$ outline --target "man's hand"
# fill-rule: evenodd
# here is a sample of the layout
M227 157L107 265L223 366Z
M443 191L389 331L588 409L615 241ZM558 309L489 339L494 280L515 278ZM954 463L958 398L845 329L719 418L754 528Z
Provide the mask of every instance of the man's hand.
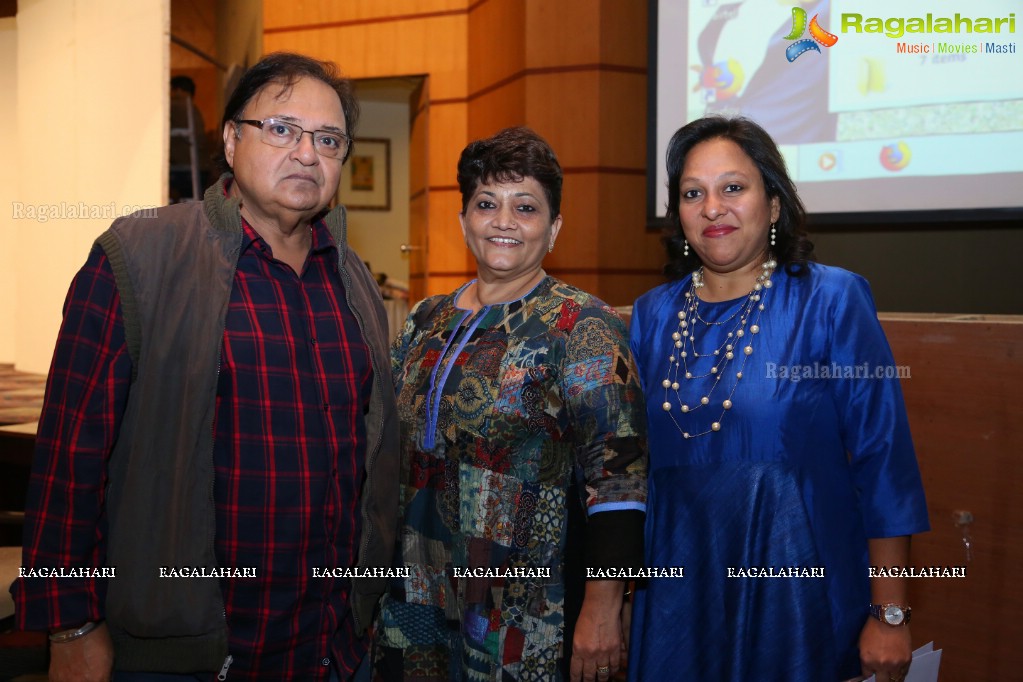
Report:
M110 682L113 662L113 650L112 643L105 621L87 634L78 639L64 643L51 643L49 677L50 682Z

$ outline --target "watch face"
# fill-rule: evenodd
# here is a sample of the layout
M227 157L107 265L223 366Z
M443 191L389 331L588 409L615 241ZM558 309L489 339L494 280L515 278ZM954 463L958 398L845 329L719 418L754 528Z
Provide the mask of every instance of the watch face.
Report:
M885 608L883 613L885 622L893 626L900 625L903 621L905 616L903 610L898 606L894 605L890 605Z

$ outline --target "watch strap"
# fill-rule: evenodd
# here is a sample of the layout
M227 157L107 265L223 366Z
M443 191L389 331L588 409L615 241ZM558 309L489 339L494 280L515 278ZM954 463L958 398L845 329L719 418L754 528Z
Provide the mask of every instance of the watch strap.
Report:
M77 628L64 630L49 634L49 641L57 644L70 642L80 638L86 635L97 627L97 623L90 621Z

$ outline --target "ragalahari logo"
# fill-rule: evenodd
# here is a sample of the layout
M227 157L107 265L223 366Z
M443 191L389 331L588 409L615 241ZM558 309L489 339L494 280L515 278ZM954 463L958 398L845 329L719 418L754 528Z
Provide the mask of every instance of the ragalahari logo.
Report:
M838 37L820 27L818 23L818 15L815 14L809 24L809 33L812 39L805 38L790 44L786 49L786 57L789 62L793 62L801 55L812 50L820 53L821 51L817 44L830 48L838 42ZM807 29L807 13L802 7L793 7L792 12L792 31L783 39L794 40L800 38Z

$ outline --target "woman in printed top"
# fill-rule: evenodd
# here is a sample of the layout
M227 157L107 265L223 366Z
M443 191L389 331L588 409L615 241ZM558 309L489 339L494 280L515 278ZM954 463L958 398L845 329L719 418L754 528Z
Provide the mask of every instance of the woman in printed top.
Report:
M400 407L402 462L399 559L410 577L393 581L378 618L374 651L376 680L606 680L620 668L623 637L621 621L624 581L609 579L585 580L586 568L640 568L646 495L646 460L643 398L623 322L604 302L543 272L543 258L554 249L563 221L560 212L562 170L550 146L530 129L513 128L467 146L457 166L463 206L459 218L466 243L477 264L477 277L450 294L427 299L414 308L392 350L394 378Z

